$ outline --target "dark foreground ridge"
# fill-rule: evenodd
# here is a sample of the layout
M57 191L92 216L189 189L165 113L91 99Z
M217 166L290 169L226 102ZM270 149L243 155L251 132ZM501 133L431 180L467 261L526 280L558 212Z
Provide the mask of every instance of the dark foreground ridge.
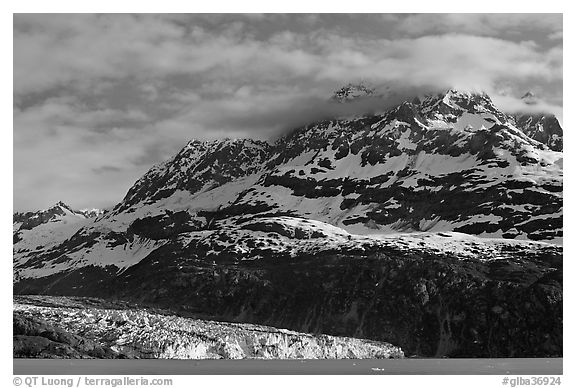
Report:
M23 284L20 294L33 290L41 293L94 296L129 301L163 307L184 315L207 316L219 320L256 323L304 332L363 338L387 342L401 347L407 355L463 357L537 357L562 355L562 248L550 244L497 240L493 242L447 234L424 234L419 241L413 236L379 241L359 238L331 245L329 237L302 240L287 239L283 242L296 250L289 256L282 247L272 246L252 257L247 254L211 254L207 251L217 243L207 235L176 250L168 247L158 249L145 259L114 277L97 267L68 272L68 281L74 278L79 286L71 292L58 277L46 279L46 283ZM236 247L258 245L258 239L231 232L223 236ZM445 250L434 248L430 240L438 242ZM224 238L220 233L211 238Z

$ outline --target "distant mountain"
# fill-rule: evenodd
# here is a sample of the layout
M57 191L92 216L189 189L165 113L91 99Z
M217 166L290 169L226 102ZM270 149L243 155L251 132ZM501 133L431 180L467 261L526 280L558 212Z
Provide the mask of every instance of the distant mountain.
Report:
M60 201L47 209L33 212L16 212L13 216L13 233L14 249L19 252L25 251L33 247L40 247L45 248L56 243L60 243L71 236L83 225L89 222L89 220L103 214L103 211L98 209L84 210L74 210L68 205Z
M533 105L537 103L538 103L538 99L535 94L531 91L527 91L521 98L521 100L528 105Z
M547 146L552 150L562 152L563 148L563 131L558 120L554 115L547 113L518 113L511 118L514 124L528 136L533 139ZM536 105L540 100L533 92L529 91L520 98L528 105Z
M562 243L563 157L547 139L538 136L495 107L488 95L449 90L443 93L408 100L381 113L315 122L292 131L273 144L253 140L191 141L174 157L152 168L130 188L123 200L110 210L93 219L64 208L64 214L38 216L48 230L33 234L21 225L38 223L21 214L15 215L14 293L80 295L137 300L221 319L274 325L300 331L361 337L397 344L410 354L476 356L536 356L561 354L562 276ZM346 100L371 93L351 86L339 93ZM533 338L548 338L539 344Z
M29 230L37 226L56 219L60 216L64 216L74 214L81 214L76 212L63 202L59 202L47 209L34 212L15 212L13 218L13 223L20 229Z
M350 83L335 91L331 99L331 100L342 103L350 101L356 99L371 96L375 96L376 90L375 88L368 86L363 83L358 83L356 84Z

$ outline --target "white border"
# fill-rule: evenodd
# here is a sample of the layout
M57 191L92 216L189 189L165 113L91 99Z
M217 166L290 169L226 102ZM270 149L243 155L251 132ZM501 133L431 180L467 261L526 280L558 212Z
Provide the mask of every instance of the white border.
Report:
M103 0L84 2L68 0L34 1L17 1L11 0L4 3L0 21L3 53L12 52L12 13L105 12L136 13L199 12L215 13L232 12L322 13L333 12L337 13L456 12L485 12L564 13L564 46L564 104L570 114L574 103L574 77L572 73L576 68L573 56L575 18L568 1L549 0L544 2L484 0L472 3L460 0L383 2L360 0L345 2L328 1L314 2L299 0L272 3L268 1L241 1L197 2L173 0L151 1L123 1ZM501 378L497 376L387 376L291 376L287 377L265 376L174 376L175 386L211 386L223 384L238 387L252 387L256 385L301 384L317 386L327 384L341 386L356 386L368 384L375 386L414 386L418 385L452 387L501 387ZM2 222L1 244L4 254L1 263L2 283L2 307L5 314L2 323L3 332L1 352L2 370L6 387L12 384L11 314L12 274L12 243L9 239L8 222L12 217L13 152L12 147L12 89L12 61L4 58L3 65L2 114L5 122L2 134L2 181L6 186L2 193ZM576 120L569 114L564 114L566 178L564 182L565 256L565 271L567 280L564 284L564 375L562 379L562 387L570 386L574 373L569 366L574 358L574 335L571 329L575 323L573 315L574 289L572 279L575 275L573 261L574 245L570 243L573 235L574 206L571 201L574 191L574 159L571 154L571 147L575 144L572 129Z

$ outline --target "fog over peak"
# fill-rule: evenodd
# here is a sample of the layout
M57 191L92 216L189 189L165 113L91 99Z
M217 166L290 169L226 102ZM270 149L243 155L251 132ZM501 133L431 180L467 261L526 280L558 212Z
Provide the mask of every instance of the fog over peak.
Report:
M121 199L132 183L154 164L170 157L192 138L206 140L233 137L273 139L292 129L312 121L385 110L409 98L452 88L489 93L498 109L507 112L542 110L562 117L562 14L432 14L428 15L382 14L265 14L258 17L238 14L168 15L89 14L75 15L51 14L18 14L14 16L14 202L15 210L39 209L62 199L76 208L109 206ZM363 81L377 91L373 95L339 105L329 99L342 86ZM520 97L529 89L539 97L538 104L526 105Z

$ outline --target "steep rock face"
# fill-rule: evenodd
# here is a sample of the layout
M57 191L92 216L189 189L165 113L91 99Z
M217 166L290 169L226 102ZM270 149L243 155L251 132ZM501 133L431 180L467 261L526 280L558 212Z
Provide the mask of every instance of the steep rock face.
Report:
M37 300L44 304L45 300L38 298L18 298L15 307L15 343L14 351L16 356L47 355L42 353L33 354L35 347L25 346L36 340L37 348L45 344L34 335L41 334L39 338L54 337L51 333L58 333L58 343L66 343L68 353L54 347L46 347L45 352L56 358L77 358L82 350L94 358L152 358L189 359L242 359L246 358L283 359L402 358L403 354L400 348L386 343L350 338L321 335L317 336L264 326L199 320L159 314L140 309L115 309L95 308L81 304L76 308L59 305L63 298L48 300L52 306L34 306ZM35 319L39 316L50 325L60 329L45 330L47 324ZM96 350L85 350L90 346Z

